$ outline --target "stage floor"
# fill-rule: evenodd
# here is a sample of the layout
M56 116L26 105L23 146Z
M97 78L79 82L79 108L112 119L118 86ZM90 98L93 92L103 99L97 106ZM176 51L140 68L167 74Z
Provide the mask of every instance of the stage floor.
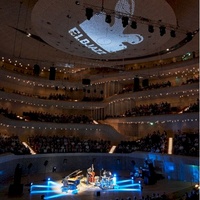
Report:
M185 191L191 191L191 189L196 183L168 180L166 179L158 180L156 184L152 185L148 185L142 184L142 190L130 190L131 186L128 190L119 190L115 189L103 190L97 186L90 184L86 184L82 181L80 184L79 189L77 194L66 193L62 193L58 191L62 185L62 179L69 173L59 173L55 172L53 173L45 174L29 175L22 177L21 182L24 186L23 187L23 194L20 196L8 196L9 187L13 182L13 180L8 180L0 184L0 200L6 200L10 199L15 200L30 200L49 199L53 199L62 200L66 199L73 200L100 200L98 199L111 200L121 199L125 200L129 198L132 200L136 197L137 200L143 197L142 196L146 197L147 195L152 196L153 194L157 194L161 195L164 193L171 196L179 196L185 193ZM49 177L51 181L49 184L55 184L56 187L55 192L52 193L43 188L48 184L45 180ZM125 172L118 172L119 180L127 180L131 178ZM39 192L32 194L30 191L30 186L28 186L28 183L33 183L34 188L31 189Z

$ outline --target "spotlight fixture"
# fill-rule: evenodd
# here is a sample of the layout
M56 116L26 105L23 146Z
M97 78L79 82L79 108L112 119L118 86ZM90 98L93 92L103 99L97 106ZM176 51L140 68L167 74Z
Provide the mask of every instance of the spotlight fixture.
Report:
M126 27L128 24L128 20L130 19L126 16L124 16L123 15L122 20L123 27Z
M111 15L106 15L105 22L107 23L111 23Z
M176 34L175 30L171 30L170 32L170 36L174 38L175 36L176 38Z
M136 29L137 27L137 22L136 21L132 21L131 26L131 28Z
M166 27L165 26L161 26L159 27L160 31L160 36L163 36L166 32Z
M76 6L77 5L80 5L80 2L79 1L75 1Z
M151 33L155 32L154 31L154 26L153 25L149 25L148 27L148 31Z
M86 8L85 12L86 10L86 14L85 14L88 20L90 20L93 15L93 9L91 8Z
M187 35L187 42L191 41L193 37L193 34L190 32L188 32Z
M52 172L56 172L56 168L55 165L52 169Z

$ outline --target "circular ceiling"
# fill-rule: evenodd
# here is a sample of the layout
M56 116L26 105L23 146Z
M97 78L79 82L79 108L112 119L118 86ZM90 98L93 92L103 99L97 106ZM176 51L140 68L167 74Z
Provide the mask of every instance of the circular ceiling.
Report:
M95 0L91 1L87 0L81 1L51 0L45 0L41 1L38 1L33 8L31 18L34 29L39 37L51 46L55 48L71 55L98 60L114 60L128 58L140 57L161 51L164 44L173 39L169 33L169 27L176 27L176 16L171 6L164 0L142 0L115 0L103 1ZM153 25L153 31L149 30L149 25ZM164 26L164 30L161 30L160 26Z

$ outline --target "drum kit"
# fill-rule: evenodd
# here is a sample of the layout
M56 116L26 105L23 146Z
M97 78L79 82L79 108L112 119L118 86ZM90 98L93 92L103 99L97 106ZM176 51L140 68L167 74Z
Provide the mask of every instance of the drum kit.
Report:
M100 187L102 189L114 189L115 186L114 181L114 177L110 171L108 171L104 170L103 175L104 176L100 176L99 179L96 180L95 185Z

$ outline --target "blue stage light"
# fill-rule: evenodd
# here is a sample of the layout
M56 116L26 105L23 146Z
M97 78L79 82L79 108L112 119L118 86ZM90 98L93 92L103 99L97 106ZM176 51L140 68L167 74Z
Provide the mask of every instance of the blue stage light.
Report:
M116 175L117 174L114 174L113 179L113 185L116 185L117 180Z
M132 180L120 180L122 181L117 181L117 184L120 184L125 183L130 181Z

